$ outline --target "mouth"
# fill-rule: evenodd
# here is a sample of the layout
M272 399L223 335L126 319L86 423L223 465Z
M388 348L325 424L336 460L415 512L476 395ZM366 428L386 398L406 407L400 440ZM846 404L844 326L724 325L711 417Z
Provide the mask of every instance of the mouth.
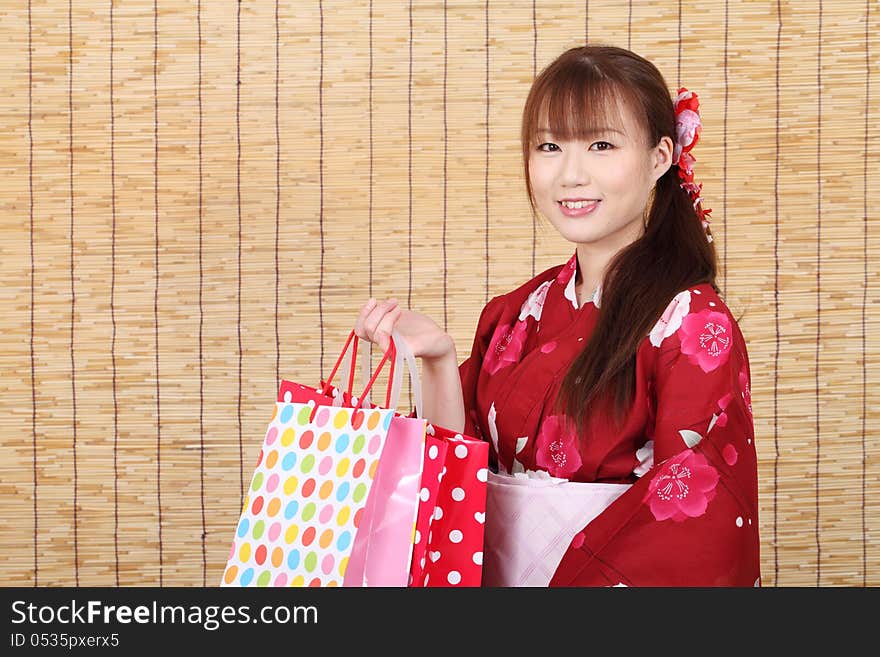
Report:
M564 199L557 202L563 215L570 217L579 217L587 215L593 212L600 205L600 200L596 199Z

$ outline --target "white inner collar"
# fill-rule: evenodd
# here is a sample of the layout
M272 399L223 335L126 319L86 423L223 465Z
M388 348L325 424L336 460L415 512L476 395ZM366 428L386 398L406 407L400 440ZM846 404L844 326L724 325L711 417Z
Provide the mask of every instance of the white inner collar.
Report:
M578 304L577 296L575 288L576 284L577 274L579 270L579 265L575 255L575 271L571 277L564 291L564 296L571 301L573 308L577 310L581 307ZM586 304L591 302L598 308L600 307L601 299L601 282L593 292L592 298L584 303Z

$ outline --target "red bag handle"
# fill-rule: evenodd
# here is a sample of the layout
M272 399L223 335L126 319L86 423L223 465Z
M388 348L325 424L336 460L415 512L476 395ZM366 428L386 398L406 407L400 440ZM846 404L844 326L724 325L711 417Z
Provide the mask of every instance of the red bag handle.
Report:
M386 361L390 359L390 371L386 394L385 409L390 405L396 357L396 348L393 338L390 338L389 347L386 351L363 392L358 398L358 402L353 410L358 410L378 377ZM336 374L349 347L353 344L353 352L348 384L347 393L351 396L353 385L354 374L356 367L357 351L359 339L354 330L352 330L330 374L321 391L323 395L328 396L332 380ZM313 415L317 410L313 410Z
M386 399L385 408L388 408L390 404L396 357L396 347L393 338L389 337L389 347L384 354L382 359L375 370L365 389L358 399L358 401L353 410L358 410L378 376L385 362L388 361L390 355L390 367L389 378L386 393Z
M353 385L353 381L357 357L358 337L353 330L352 330L324 386L321 391L322 395L327 397L332 380L336 373L350 345L354 342L354 348L347 392L351 394Z

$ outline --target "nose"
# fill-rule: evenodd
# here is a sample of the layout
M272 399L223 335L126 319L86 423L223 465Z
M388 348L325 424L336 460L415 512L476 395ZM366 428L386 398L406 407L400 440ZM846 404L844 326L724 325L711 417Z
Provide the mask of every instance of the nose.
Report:
M589 184L590 178L587 153L580 148L569 148L564 151L561 173L561 182L563 186L570 187L584 186Z

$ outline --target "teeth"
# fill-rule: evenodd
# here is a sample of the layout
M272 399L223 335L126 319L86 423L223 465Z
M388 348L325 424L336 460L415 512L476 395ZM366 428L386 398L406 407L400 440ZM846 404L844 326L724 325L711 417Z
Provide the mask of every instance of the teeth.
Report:
M594 204L596 201L561 201L562 205L570 209L580 209Z

